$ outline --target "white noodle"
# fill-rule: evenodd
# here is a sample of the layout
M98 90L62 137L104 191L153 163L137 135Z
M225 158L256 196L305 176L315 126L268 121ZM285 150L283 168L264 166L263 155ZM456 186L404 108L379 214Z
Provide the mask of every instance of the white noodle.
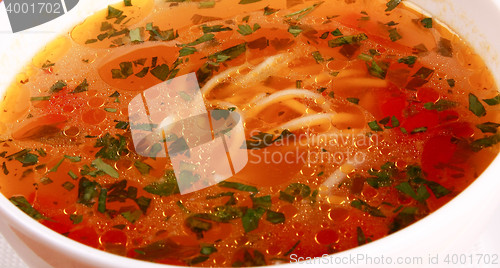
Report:
M247 118L260 112L264 109L273 104L286 100L297 98L307 98L314 99L317 104L321 106L322 109L326 111L330 110L330 106L322 95L307 90L299 89L288 89L286 90L282 90L272 94L266 98L259 101L253 107L246 111Z

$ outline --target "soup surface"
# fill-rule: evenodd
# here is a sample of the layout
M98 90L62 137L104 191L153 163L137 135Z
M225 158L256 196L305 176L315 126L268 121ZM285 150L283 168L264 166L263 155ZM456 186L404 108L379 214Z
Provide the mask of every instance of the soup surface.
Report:
M294 258L323 256L366 244L404 228L444 205L477 178L499 152L500 94L485 64L462 40L437 21L405 7L400 1L346 0L307 1L297 0L148 1L126 0L97 13L47 45L16 78L0 105L0 189L15 205L41 223L59 233L87 245L116 254L159 263L204 266L253 266L288 262Z

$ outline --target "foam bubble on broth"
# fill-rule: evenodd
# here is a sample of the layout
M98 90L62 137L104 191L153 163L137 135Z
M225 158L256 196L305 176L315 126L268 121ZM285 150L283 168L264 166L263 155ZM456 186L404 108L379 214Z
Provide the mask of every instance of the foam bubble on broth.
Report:
M224 0L217 2L188 2L136 1L119 3L92 16L42 50L12 84L1 104L1 190L15 205L46 226L81 243L116 254L159 263L207 266L250 266L288 262L290 254L308 258L343 251L383 237L409 225L441 207L475 180L498 153L499 99L496 84L483 62L461 39L438 22L401 5L389 12L385 1L334 1L317 2ZM203 145L222 136L226 140L218 153ZM192 90L190 77L201 89ZM201 107L192 104L201 99ZM150 104L142 107L134 103Z

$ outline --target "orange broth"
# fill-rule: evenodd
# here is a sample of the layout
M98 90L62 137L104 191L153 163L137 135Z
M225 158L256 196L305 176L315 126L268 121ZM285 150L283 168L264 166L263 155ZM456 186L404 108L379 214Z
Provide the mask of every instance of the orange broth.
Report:
M59 233L89 246L120 255L159 263L204 266L252 266L289 262L291 253L298 257L314 257L354 248L402 229L436 210L462 191L480 175L498 153L500 137L497 131L500 121L498 88L484 63L465 42L437 21L394 1L331 0L323 1L228 0L198 2L140 1L132 0L130 5L119 3L88 18L42 50L16 79L6 93L0 109L1 149L0 191L17 206L41 223ZM225 110L243 115L249 163L225 182L181 195L172 168L171 158L159 155L145 156L138 153L132 140L129 104L136 96L167 94L147 90L163 81L195 72L208 111ZM286 96L270 101L281 92Z

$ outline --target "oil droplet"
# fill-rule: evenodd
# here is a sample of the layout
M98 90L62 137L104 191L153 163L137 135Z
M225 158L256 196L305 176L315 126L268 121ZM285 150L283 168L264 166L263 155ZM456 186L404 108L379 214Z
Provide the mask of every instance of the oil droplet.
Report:
M326 245L334 243L338 241L339 240L339 236L337 231L330 229L325 229L318 232L315 237L315 241L319 244Z
M329 219L338 223L346 221L350 216L349 214L349 210L348 210L344 208L335 208L331 210L328 215Z
M75 126L70 126L69 128L63 131L63 134L68 137L76 137L80 132L79 128Z
M127 159L119 159L115 164L115 168L118 170L130 170L132 167L132 161L131 161Z
M100 97L93 97L89 99L88 104L91 107L96 107L96 108L100 107L104 105L104 100Z
M106 116L106 112L104 110L98 109L92 109L87 111L82 114L82 121L83 121L88 124L94 125L100 123L105 120Z
M345 164L340 167L340 171L345 174L348 174L354 171L355 169L356 168L352 165L350 164Z

